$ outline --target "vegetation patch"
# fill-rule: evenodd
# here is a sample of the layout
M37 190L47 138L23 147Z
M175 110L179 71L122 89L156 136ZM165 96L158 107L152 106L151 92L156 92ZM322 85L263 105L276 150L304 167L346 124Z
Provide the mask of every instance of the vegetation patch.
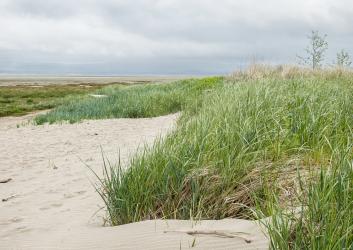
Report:
M214 88L222 83L222 78L218 77L212 77L201 80L195 79L185 80L167 84L152 84L128 86L110 86L99 90L92 96L81 96L65 103L47 114L36 117L35 122L40 125L47 122L52 123L60 121L68 121L72 123L80 121L84 119L126 118L153 117L163 115L180 111L190 103L194 102L202 94L209 89Z
M270 216L270 223L266 224L270 233L272 247L282 249L350 249L353 245L353 185L353 154L352 149L353 129L353 87L350 73L320 71L285 73L282 67L275 69L257 69L264 72L252 72L258 77L253 77L245 72L223 80L223 84L212 90L193 96L192 101L183 102L183 112L175 131L134 157L127 170L122 171L122 166L105 165L105 176L101 181L102 187L99 192L106 204L111 224L116 225L156 218L195 219L219 219L233 217L240 218L257 219ZM123 103L128 107L143 103L138 100ZM168 86L172 88L181 87L177 84ZM137 93L139 89L128 89ZM151 96L161 92L152 92Z
M34 86L0 86L0 117L13 115L14 116L23 115L34 111L50 109L62 104L72 97L77 97L97 90L103 87L102 85L55 85L41 86L38 85Z

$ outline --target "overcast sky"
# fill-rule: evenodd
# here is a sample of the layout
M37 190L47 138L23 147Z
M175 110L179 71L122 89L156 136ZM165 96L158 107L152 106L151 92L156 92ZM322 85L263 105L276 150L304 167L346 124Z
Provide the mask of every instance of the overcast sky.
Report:
M214 74L227 73L249 62L254 58L260 61L276 63L296 62L296 54L302 54L307 42L306 35L313 29L328 34L329 48L327 63L331 64L338 49L345 49L353 55L353 0L186 0L0 0L0 73L35 74L80 74L103 75L152 74Z

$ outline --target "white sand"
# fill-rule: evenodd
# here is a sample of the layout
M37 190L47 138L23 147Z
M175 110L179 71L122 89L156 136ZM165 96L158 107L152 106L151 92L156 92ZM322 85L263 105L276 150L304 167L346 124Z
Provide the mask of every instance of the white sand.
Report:
M0 118L0 180L12 178L9 183L0 183L0 199L9 198L6 202L0 201L0 249L187 249L194 245L194 249L267 249L268 241L257 224L253 222L238 220L204 221L196 223L190 221L162 220L140 222L116 227L102 227L104 211L100 209L103 205L91 182L97 182L85 164L89 165L101 174L102 161L101 148L108 159L112 162L117 162L119 149L121 158L124 162L137 148L145 143L151 143L157 136L165 134L173 125L176 119L176 114L149 119L119 119L92 121L87 121L77 124L73 124L34 126L30 125L17 127L16 125L31 117ZM215 234L204 234L188 235L185 230L215 231L226 233L244 231L252 243L247 243L241 238L225 238ZM165 230L178 232L164 232Z

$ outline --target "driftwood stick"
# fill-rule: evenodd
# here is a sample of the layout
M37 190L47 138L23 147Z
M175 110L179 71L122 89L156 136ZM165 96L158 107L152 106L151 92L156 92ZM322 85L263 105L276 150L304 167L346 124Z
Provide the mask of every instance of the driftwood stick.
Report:
M7 179L0 179L0 183L7 183L11 181L12 179L13 178L9 178Z
M195 235L199 234L208 235L214 235L227 238L239 238L243 239L246 243L251 243L251 240L243 235L249 235L248 233L242 232L235 232L220 230L167 230L163 232L165 233L170 232L174 232L185 233L189 235Z
M2 202L6 202L11 199L15 198L17 195L12 195L6 198L4 198L3 197Z

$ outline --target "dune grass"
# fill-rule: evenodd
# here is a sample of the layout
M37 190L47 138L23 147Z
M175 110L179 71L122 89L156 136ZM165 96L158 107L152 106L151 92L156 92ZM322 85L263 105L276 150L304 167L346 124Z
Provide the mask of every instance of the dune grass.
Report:
M268 230L271 241L271 249L353 249L353 190L352 186L353 178L353 172L352 157L346 153L352 154L351 146L342 152L347 155L342 155L338 158L340 162L330 165L330 170L320 170L317 180L301 187L300 191L306 195L299 198L300 207L295 211L287 211L282 208L279 201L275 198L269 205L269 210L272 216L270 222L264 223Z
M89 96L84 96L77 98L58 107L47 114L36 117L34 121L38 124L59 122L62 121L68 121L71 123L78 122L84 119L124 118L153 117L177 112L183 109L183 107L194 100L205 91L220 85L222 81L222 77L212 77L201 80L197 79L184 80L166 84L150 84L130 86L112 86L104 88L95 93L104 96L100 98L96 98Z
M266 224L271 240L272 247L282 249L351 249L353 245L352 168L353 154L352 147L353 131L353 85L350 75L338 73L316 72L312 74L288 75L283 73L283 69L275 69L271 74L253 77L246 72L224 80L222 84L203 94L193 96L192 101L184 102L183 112L176 129L164 139L157 140L154 145L145 149L131 160L129 169L123 170L122 166L105 165L105 176L101 181L102 187L99 192L106 204L111 224L116 225L156 218L197 219L219 219L232 217L254 219L271 216L271 223ZM142 103L138 98L125 103L125 109ZM141 112L142 115L153 113Z
M40 110L51 109L62 104L70 98L77 97L84 94L95 91L100 88L105 87L101 85L53 85L46 86L0 86L0 117L13 115L17 116L27 114L27 113Z

